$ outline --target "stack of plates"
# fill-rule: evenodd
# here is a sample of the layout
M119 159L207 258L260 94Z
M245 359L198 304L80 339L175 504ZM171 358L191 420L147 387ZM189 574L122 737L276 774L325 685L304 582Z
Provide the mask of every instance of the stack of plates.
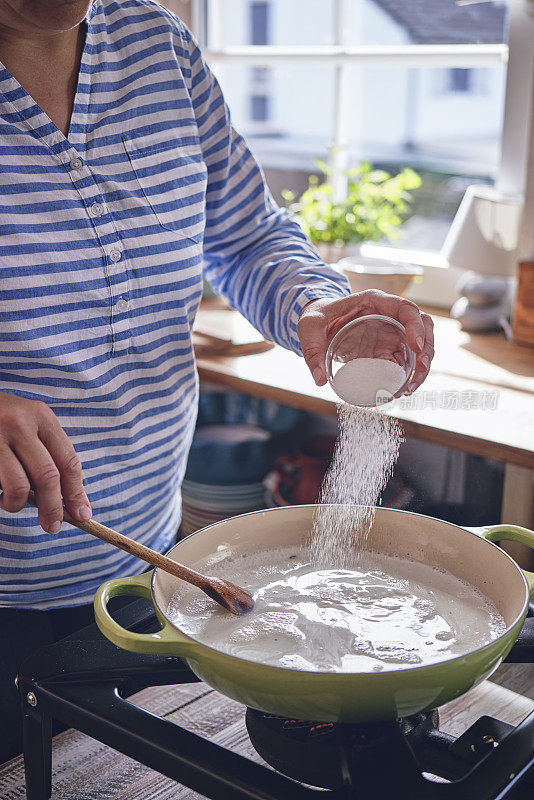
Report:
M204 484L184 479L182 486L182 516L181 533L182 537L211 524L227 518L252 511L258 510L266 507L266 490L263 482L233 485Z

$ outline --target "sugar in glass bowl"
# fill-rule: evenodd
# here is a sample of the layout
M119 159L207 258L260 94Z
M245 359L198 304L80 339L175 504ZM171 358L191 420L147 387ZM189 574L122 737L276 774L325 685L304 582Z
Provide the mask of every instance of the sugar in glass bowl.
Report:
M373 314L360 317L346 324L331 340L326 357L326 370L329 382L338 397L349 404L364 407L373 407L381 405L401 396L409 384L415 372L416 356L408 344L404 326L396 320L386 316Z

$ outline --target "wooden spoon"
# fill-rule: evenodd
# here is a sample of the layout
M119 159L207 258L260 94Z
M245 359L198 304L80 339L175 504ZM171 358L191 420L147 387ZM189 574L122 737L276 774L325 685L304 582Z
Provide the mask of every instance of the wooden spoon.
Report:
M78 528L127 552L164 571L197 587L214 600L232 613L239 616L251 611L254 606L254 601L251 595L243 589L226 580L204 575L161 554L112 529L107 527L93 519L86 521L77 521L63 506L63 520ZM28 503L37 508L37 504L34 492L30 491L28 495Z

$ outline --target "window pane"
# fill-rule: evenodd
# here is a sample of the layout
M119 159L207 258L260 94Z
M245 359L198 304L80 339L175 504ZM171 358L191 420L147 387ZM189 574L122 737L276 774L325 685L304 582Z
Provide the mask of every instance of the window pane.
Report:
M408 165L420 173L423 181L421 188L417 190L413 217L404 227L398 242L403 245L431 249L440 247L467 185L475 181L493 183L499 163L501 130L504 104L505 68L483 68L469 69L374 67L350 67L351 98L350 103L350 161L352 165L366 159L391 172Z
M295 167L308 173L313 166L313 157L326 157L332 140L334 111L334 67L313 68L308 65L283 64L260 68L245 64L225 63L214 67L220 81L236 128L246 136L253 146L256 153L267 167Z
M253 44L294 45L321 45L333 43L334 0L266 0L262 2L255 0L219 0L222 31L218 32L221 45L249 45ZM213 4L208 0L208 15Z
M376 166L393 173L408 165L421 174L423 184L416 192L411 217L403 227L395 244L426 249L440 248L467 185L475 181L492 183L498 168L504 97L505 68L481 68L454 71L446 68L400 68L396 66L363 66L350 68L350 102L349 167L367 159ZM334 67L291 64L260 68L245 64L225 63L220 78L236 127L245 134L265 170L271 188L277 200L281 203L280 191L287 187L299 193L306 187L308 175L315 170L314 158L328 159L333 133L334 105Z
M417 43L421 44L456 43L501 43L506 41L507 2L489 2L460 6L453 0L351 0L348 4L349 14L346 36L349 44L377 44L388 45ZM285 0L291 4L295 0ZM301 4L307 0L297 0Z
M345 35L347 44L378 44L387 45L419 43L497 43L506 41L507 25L507 2L488 2L458 7L455 0L348 0L348 15ZM292 45L333 44L335 0L223 0L218 0L221 8L222 32L222 44L229 45L261 44ZM208 14L213 4L208 0Z
M349 167L366 160L393 173L409 165L421 174L423 184L416 194L412 217L403 227L398 245L439 249L466 187L472 181L493 182L498 167L504 96L505 67L452 68L354 65L350 67ZM274 194L280 202L280 189L290 188L299 193L305 188L316 157L327 159L333 136L334 119L335 67L319 65L274 64L265 66L226 62L213 65L222 83L237 128L246 135L263 166ZM454 0L349 0L345 36L348 44L379 45L445 43L496 43L506 41L507 14L504 1L458 6ZM221 29L218 41L225 45L253 44L292 45L328 44L333 42L335 0L219 0Z

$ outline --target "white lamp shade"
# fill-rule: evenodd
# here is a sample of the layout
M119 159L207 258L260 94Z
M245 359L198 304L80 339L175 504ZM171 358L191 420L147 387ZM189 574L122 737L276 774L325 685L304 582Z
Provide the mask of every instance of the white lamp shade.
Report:
M520 221L523 204L522 198L507 196L490 187L481 185L473 185L468 187L450 229L442 248L442 254L451 266L471 270L484 275L507 277L515 274Z

